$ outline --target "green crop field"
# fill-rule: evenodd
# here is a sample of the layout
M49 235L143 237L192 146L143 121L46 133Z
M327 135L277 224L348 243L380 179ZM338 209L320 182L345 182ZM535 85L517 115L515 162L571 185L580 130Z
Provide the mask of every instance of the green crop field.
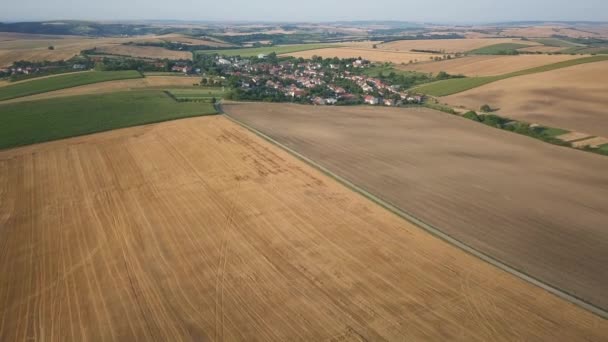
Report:
M504 43L502 44L498 44L485 47L470 51L468 52L472 54L489 55L498 55L515 53L517 49L529 47L529 45L513 43Z
M175 119L217 113L211 103L184 102L177 102L162 91L153 91L149 90L95 95L88 95L6 104L0 104L0 149L42 142L114 129L170 120Z
M184 101L212 102L213 98L219 99L224 95L224 91L220 88L193 88L189 89L171 89L167 90L176 100L181 102Z
M540 38L538 39L534 39L534 42L535 41L542 44L546 46L557 47L565 47L563 48L578 47L583 46L583 45L570 42L561 39L553 38Z
M138 71L115 71L99 72L95 71L91 72L74 73L33 80L6 86L0 88L0 101L21 97L57 90L95 83L110 81L115 80L141 78L143 77Z
M247 57L258 56L259 54L263 54L267 55L273 52L279 55L289 53L326 48L332 47L335 45L325 44L302 44L298 45L292 45L274 46L254 48L231 49L213 50L200 50L195 52L195 54L218 54L228 56L236 56Z
M608 60L608 56L592 56L583 58L564 61L524 70L497 76L479 77L452 79L431 83L418 87L414 88L414 91L425 94L435 96L446 96L461 92L503 79L554 70L581 64Z

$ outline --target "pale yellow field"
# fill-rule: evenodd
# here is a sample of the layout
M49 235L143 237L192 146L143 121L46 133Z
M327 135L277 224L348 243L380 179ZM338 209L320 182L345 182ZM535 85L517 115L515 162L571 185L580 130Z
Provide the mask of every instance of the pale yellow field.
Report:
M109 54L142 58L163 59L192 59L192 53L187 51L175 51L166 49L161 47L147 46L121 45L108 45L96 49L96 52L103 54Z
M313 50L297 52L284 55L287 56L310 58L314 56L319 56L325 58L331 58L335 57L342 58L354 58L361 57L368 60L376 62L391 62L397 64L407 64L411 61L413 63L427 61L432 57L442 56L441 55L420 53L396 52L373 49L351 48L324 48L326 49Z
M499 113L505 116L533 123L539 123L598 136L608 137L608 81L608 61L591 63L530 75L511 78L496 82L464 92L441 98L443 101L455 106L463 105L477 110L482 104L488 104L494 108L500 108Z
M456 75L461 74L467 76L491 76L504 74L572 59L581 58L581 56L561 55L518 55L516 56L470 56L434 62L420 63L415 65L401 66L400 69L427 72L437 73L441 71Z
M557 26L535 26L533 27L511 28L503 30L500 34L504 36L514 36L530 38L538 38L551 37L555 35L565 36L574 38L587 37L594 37L599 35L591 32L585 32L574 29Z
M608 322L491 266L435 238L344 187L318 171L219 115L138 127L0 152L0 312L0 341L8 341L262 341L503 341L524 340L603 341L608 335Z
M443 51L446 53L460 53L469 51L492 45L506 43L514 43L534 45L538 45L538 43L523 41L519 39L501 38L491 38L487 39L450 39L428 40L405 40L386 43L378 46L378 49L400 51L410 51L414 49L421 50Z
M608 144L608 138L604 137L594 137L592 138L575 142L571 142L574 147L579 147L590 146L596 148L602 145Z
M159 76L146 76L145 78L111 81L92 84L64 89L28 96L13 99L4 101L1 103L10 103L27 101L60 97L80 95L106 93L120 91L124 91L151 88L161 88L174 86L181 87L191 86L199 83L201 79L197 77Z

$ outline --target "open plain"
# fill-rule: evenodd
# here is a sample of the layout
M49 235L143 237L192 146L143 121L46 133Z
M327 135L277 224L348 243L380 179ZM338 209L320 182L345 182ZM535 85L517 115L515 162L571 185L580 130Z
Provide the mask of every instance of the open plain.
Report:
M456 116L421 108L401 109L370 107L312 107L296 105L247 104L230 104L224 108L229 115L259 130L357 185L474 248L534 277L603 308L608 308L608 300L605 290L608 279L605 267L608 262L608 202L608 174L598 171L608 169L608 158L601 156L551 145L522 136L490 127Z
M482 104L487 104L494 108L500 108L499 113L504 116L529 122L543 124L555 127L608 137L608 96L608 83L606 79L608 75L608 60L598 62L588 63L536 74L516 77L499 81L456 94L441 98L442 101L454 106L464 106L469 108L478 109Z
M562 55L527 55L507 56L485 55L483 56L470 56L434 62L429 62L398 67L401 69L415 71L436 73L443 71L453 75L463 75L471 77L478 76L494 76L560 62L573 59L580 58L580 56Z
M0 341L32 340L59 341L116 340L132 341L169 340L296 340L311 341L432 340L494 341L531 340L604 341L608 333L607 321L487 264L407 223L225 118L216 116L138 127L9 150L0 151L0 289Z

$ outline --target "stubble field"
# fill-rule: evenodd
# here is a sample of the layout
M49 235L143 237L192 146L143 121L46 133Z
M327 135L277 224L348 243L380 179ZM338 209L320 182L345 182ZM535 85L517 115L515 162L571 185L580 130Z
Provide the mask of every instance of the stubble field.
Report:
M604 270L608 260L608 232L605 225L608 220L608 187L608 175L597 171L608 169L608 158L548 144L522 136L488 127L459 117L426 109L396 109L372 107L314 107L293 105L235 104L224 107L230 115L256 128L372 193L475 248L552 285L604 308L608 308L605 286L608 276Z
M337 57L342 59L351 58L356 58L360 57L375 62L389 62L397 64L407 64L411 61L412 63L429 61L433 57L443 56L442 55L425 53L399 52L386 51L375 49L347 48L324 48L326 49L312 50L285 54L285 56L292 56L297 58L301 57L307 59L317 56L325 58L330 58Z
M469 108L477 108L484 104L500 109L499 113L510 118L523 120L532 123L536 123L608 137L608 96L608 84L605 80L608 76L608 61L600 61L536 74L516 77L499 81L460 93L441 98L441 100L455 106L465 106Z
M0 264L0 340L86 341L91 340L305 340L309 341L372 340L580 340L601 341L608 332L607 321L498 270L408 224L223 117L207 117L127 129L0 152Z
M561 55L529 55L507 56L471 56L435 62L422 63L400 67L400 69L413 71L437 73L443 71L453 75L463 75L472 77L477 76L495 76L540 66L564 61L579 58L581 56Z
M107 54L140 58L159 59L175 59L192 60L192 53L187 51L179 51L169 50L161 47L149 46L119 45L108 45L96 49L96 52L103 54Z

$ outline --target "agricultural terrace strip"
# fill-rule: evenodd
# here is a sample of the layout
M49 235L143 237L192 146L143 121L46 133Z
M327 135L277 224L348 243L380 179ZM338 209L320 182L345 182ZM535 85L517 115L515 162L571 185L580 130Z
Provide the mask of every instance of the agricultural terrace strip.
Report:
M192 101L211 102L214 97L217 101L224 95L224 91L220 88L196 88L192 89L170 89L166 91L178 101Z
M152 90L67 97L44 100L5 104L0 104L0 149L42 142L114 129L181 118L215 113L213 106L208 103L199 103L177 102L162 91L153 91Z
M602 341L606 336L608 322L489 265L436 238L383 209L273 145L220 116L189 119L113 131L0 152L0 227L0 250L0 305L2 318L0 341L21 341L33 336L45 341L123 340L128 341L233 341L430 340L493 341L531 340Z
M374 195L473 248L531 276L599 307L608 308L608 300L604 293L608 275L603 271L608 261L608 231L604 228L608 218L608 187L598 187L597 184L608 184L608 174L597 171L608 168L608 157L555 146L523 136L489 127L463 118L424 108L403 109L367 106L353 107L316 107L282 104L237 104L223 106L228 115L251 126Z
M531 68L573 59L580 58L580 56L562 55L533 55L524 54L513 56L494 56L490 55L478 56L470 56L434 62L421 63L404 66L395 66L398 68L404 70L416 71L436 74L442 71L446 72L452 75L463 75L471 77L476 76L496 76Z
M192 53L185 51L175 51L166 49L162 47L148 46L124 45L110 45L96 48L95 53L141 58L156 59L167 59L188 60L192 60Z
M451 79L432 83L415 88L416 91L425 94L435 96L445 96L461 92L481 86L486 84L513 77L521 76L549 71L573 66L581 64L590 63L608 60L608 56L593 56L582 58L574 59L532 68L519 71L497 76L479 77L455 79Z
M16 83L11 85L0 87L0 101L26 96L31 95L89 84L116 80L142 78L143 76L138 71L108 71L106 72L89 72L73 73L38 79L33 79L29 81Z
M601 62L582 64L549 72L524 76L502 80L460 93L441 98L441 102L446 103L453 107L463 107L476 109L485 104L497 109L500 115L517 120L555 127L559 127L572 131L585 133L589 135L608 137L608 92L608 60Z
M232 49L212 50L202 50L194 52L197 54L217 54L229 56L235 56L248 57L257 56L261 54L267 55L271 53L284 54L302 51L323 49L331 47L334 45L326 44L301 44L299 45L288 45L276 46L253 48Z
M2 104L53 98L88 94L98 94L125 91L148 89L165 89L169 87L176 88L191 88L193 87L197 88L200 81L200 77L180 76L182 77L170 76L149 76L142 78L118 80L91 84L37 94L3 101Z
M500 54L505 52L514 51L518 49L523 48L530 47L526 44L508 43L503 43L499 44L488 46L470 51L469 53L473 54L488 55L493 55Z

